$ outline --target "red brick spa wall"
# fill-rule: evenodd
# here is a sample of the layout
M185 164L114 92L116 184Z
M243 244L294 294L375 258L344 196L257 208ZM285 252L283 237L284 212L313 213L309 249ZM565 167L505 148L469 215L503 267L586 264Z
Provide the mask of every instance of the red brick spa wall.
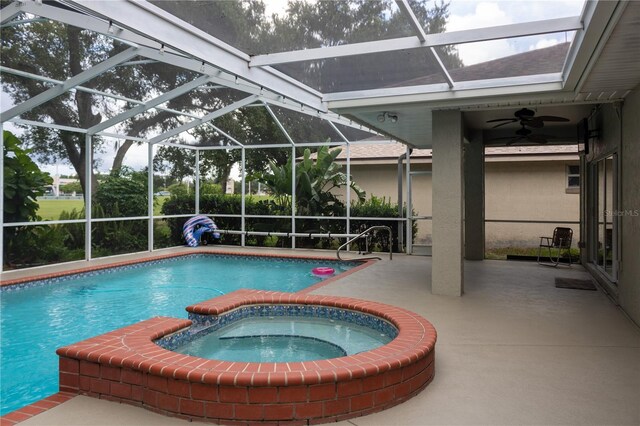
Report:
M242 306L260 304L309 304L330 306L377 315L393 323L399 330L398 336L388 344L376 349L350 356L316 361L277 363L253 363L212 360L189 356L166 350L154 343L156 339L189 327L192 321L172 318L158 317L59 349L60 363L60 390L136 405L170 416L226 424L268 423L311 424L332 422L373 413L403 402L423 389L433 379L436 332L432 325L422 317L397 307L347 298L301 295L250 290L241 290L188 308L192 313L218 315Z

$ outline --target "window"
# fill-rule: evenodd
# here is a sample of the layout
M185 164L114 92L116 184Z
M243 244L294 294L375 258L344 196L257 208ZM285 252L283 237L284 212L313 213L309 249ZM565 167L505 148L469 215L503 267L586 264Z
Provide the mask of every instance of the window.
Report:
M568 165L566 168L567 181L566 188L566 193L579 193L580 183L580 169L579 165Z
M572 166L574 165L571 165L567 166L567 188L579 188L580 184L580 174L579 167L578 165Z

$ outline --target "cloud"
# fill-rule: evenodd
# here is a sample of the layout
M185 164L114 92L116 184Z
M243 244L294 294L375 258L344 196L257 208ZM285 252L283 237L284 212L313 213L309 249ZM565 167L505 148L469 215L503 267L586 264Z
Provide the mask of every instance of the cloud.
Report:
M288 0L269 0L264 2L265 6L265 15L270 18L274 14L278 15L281 17L286 14L286 10L288 5Z
M535 2L535 4L523 6L523 2L494 0L496 1L482 1L477 3L470 1L452 2L450 8L451 13L447 27L447 31L456 31L483 28L562 17L580 15L584 0L566 0ZM542 35L508 39L504 39L457 45L458 52L466 66L512 55L526 51L548 47L565 41L564 35ZM568 39L572 38L572 34Z
M556 38L544 38L539 40L534 44L529 46L529 51L534 50L541 49L553 46L562 42L563 42L563 40L561 41Z
M475 8L471 13L461 14L452 13L447 24L447 31L455 31L476 28L482 28L500 25L504 25L512 23L511 19L504 10L501 9L499 4L494 2L481 2L476 4Z
M447 26L447 31L456 31L469 29L482 28L498 25L506 25L512 23L511 19L504 10L502 10L499 3L493 2L479 2L472 11L464 14L460 14L452 13ZM472 43L462 44L457 46L458 51L465 65L469 65L511 55L517 52L507 39L503 39L486 42Z

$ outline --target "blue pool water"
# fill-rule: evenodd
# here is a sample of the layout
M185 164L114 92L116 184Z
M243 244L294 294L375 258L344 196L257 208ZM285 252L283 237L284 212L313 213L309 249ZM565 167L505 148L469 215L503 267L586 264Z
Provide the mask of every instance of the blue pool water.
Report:
M248 362L280 362L307 361L340 357L374 349L390 342L393 336L389 336L371 328L343 321L326 318L312 318L263 317L242 319L202 337L198 338L175 349L176 352L204 358Z
M1 415L5 414L56 392L58 388L58 358L55 352L57 348L155 316L187 317L186 306L243 288L296 292L322 280L311 273L311 269L317 266L331 266L339 273L352 268L355 264L231 256L196 255L125 268L67 279L51 284L11 290L3 289L0 293L0 355Z

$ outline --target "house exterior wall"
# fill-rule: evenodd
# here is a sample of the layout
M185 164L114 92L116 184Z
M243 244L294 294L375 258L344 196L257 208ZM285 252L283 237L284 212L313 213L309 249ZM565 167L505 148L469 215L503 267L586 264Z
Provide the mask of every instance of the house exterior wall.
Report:
M364 165L351 163L351 172L352 178L360 187L366 191L368 200L373 195L379 198L385 197L393 203L397 203L397 164L380 164ZM431 175L417 175L412 178L413 185L412 198L415 215L431 216L432 197ZM431 243L431 220L418 220L418 233L414 243L419 244ZM431 164L425 164L411 163L411 171L431 171ZM406 169L403 169L403 188L406 192ZM403 201L406 202L406 194L403 192ZM354 195L352 192L352 200Z
M598 107L589 119L590 129L595 132L589 143L589 153L585 157L587 175L583 207L586 247L583 253L583 263L596 279L618 302L622 308L636 324L640 325L640 170L638 166L640 159L640 87L636 87L625 99L624 104L605 104ZM606 160L607 164L606 187L599 178L599 166ZM611 264L603 262L604 254L607 247L614 251L610 258ZM610 237L601 235L603 227L611 232ZM606 203L602 201L602 193L606 194ZM616 171L615 175L609 174L609 170Z
M499 162L489 161L485 163L485 219L490 220L572 221L577 223L571 225L550 223L506 223L486 222L485 227L486 248L510 246L527 247L538 247L540 236L550 236L555 226L568 226L574 230L573 246L577 247L579 232L579 194L574 192L568 193L566 169L567 165L579 165L578 159L555 161L521 161ZM353 180L367 192L367 197L373 196L390 198L394 203L397 199L397 168L395 164L373 164L365 165L352 162L351 171ZM413 177L413 206L417 215L431 216L432 209L431 198L431 175L418 175ZM431 221L422 219L419 223L416 243L431 243ZM411 162L411 171L430 171L431 164ZM403 187L406 187L405 173L403 173Z
M640 326L640 214L640 166L640 120L640 86L636 88L626 99L623 107L622 126L621 171L621 186L620 190L621 198L620 208L623 213L620 217L621 235L621 266L618 285L619 289L619 302L622 307L636 323Z
M554 227L561 226L572 228L575 236L572 245L576 248L579 232L579 224L545 223L525 223L529 221L538 221L579 222L579 193L567 193L567 165L578 165L578 160L574 161L529 161L507 162L489 162L485 164L485 218L486 246L490 248L511 246L526 247L538 247L540 236L551 236ZM494 220L519 220L525 222L515 223L492 222Z

